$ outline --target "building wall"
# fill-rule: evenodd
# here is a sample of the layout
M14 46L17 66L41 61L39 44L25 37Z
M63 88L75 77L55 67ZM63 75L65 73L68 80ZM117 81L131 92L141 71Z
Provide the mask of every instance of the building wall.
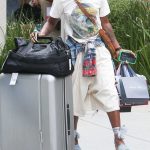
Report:
M20 0L3 0L4 1L8 2L7 3L7 17L11 17L12 14L13 16L14 11L18 9L19 8L21 3ZM1 0L1 1L2 1L2 0Z
M1 16L0 23L0 46L3 46L5 41L6 29L6 0L0 0L0 18Z
M46 21L47 18L50 12L48 12L48 10L50 11L50 9L47 8L50 8L51 6L53 4L45 0L39 0L41 6L41 10L44 20Z

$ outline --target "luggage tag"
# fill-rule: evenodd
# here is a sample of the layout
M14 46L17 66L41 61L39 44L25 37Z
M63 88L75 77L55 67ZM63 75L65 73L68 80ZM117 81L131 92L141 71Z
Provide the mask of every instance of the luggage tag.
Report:
M69 70L73 69L72 68L71 58L70 60L69 58Z
M16 85L17 80L18 76L18 73L12 73L11 79L9 85L13 86Z

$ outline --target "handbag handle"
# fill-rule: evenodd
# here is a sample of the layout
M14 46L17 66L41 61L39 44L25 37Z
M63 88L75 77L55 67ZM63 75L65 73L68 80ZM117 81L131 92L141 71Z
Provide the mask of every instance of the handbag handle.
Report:
M136 77L137 75L136 74L129 64L121 63L120 66L120 75L123 77Z
M134 71L130 65L128 65L128 69L130 74L132 74L133 77L136 77L137 75Z

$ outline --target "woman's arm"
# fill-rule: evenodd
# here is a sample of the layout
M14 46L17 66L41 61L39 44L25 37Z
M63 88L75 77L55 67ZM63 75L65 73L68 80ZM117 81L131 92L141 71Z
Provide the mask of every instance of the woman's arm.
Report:
M49 17L47 21L44 25L39 34L37 35L42 36L46 36L50 34L52 32L56 25L59 19L54 18L50 17Z
M54 18L50 17L49 17L47 21L44 25L39 33L35 32L34 32L30 34L30 39L31 37L32 42L36 42L37 40L37 36L46 36L50 34L52 32L56 25L59 20L59 19Z
M113 29L110 22L109 21L108 17L106 16L104 17L100 17L101 22L102 26L102 27L105 31L106 33L109 37L115 49L119 49L120 48L121 49L120 45L116 38L115 33L114 35Z

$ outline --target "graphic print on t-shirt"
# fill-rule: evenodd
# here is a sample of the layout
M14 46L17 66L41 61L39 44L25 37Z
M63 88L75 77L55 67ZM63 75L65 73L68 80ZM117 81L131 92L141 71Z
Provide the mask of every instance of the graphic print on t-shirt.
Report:
M73 31L73 37L80 39L92 37L98 34L99 29L98 26L94 25L90 20L90 19L86 17L78 6L76 6L74 10L73 10L69 20L70 21L70 25ZM97 18L96 16L98 12L97 13L97 9L95 9L93 5L88 3L82 3L82 6L87 10L89 14L91 14L96 21L97 23Z

